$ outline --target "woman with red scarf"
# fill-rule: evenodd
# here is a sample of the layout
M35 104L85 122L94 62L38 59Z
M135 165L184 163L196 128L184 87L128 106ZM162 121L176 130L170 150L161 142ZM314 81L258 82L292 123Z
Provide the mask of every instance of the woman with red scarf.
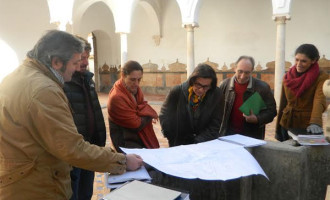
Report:
M301 134L323 134L322 123L322 114L326 108L326 98L322 90L323 84L328 77L328 75L324 72L320 71L318 61L320 57L317 48L311 44L303 44L297 48L295 52L295 65L291 67L284 77L282 85L282 90L277 121L276 132L276 140L283 141L290 139L287 133L288 130L296 135Z
M119 147L132 148L159 148L159 143L154 132L152 122L158 120L158 116L155 110L144 100L144 96L140 87L140 82L143 76L143 68L137 61L127 61L122 69L120 80L116 81L113 87L109 93L109 98L107 103L110 131L110 136L115 149L119 152L123 152Z

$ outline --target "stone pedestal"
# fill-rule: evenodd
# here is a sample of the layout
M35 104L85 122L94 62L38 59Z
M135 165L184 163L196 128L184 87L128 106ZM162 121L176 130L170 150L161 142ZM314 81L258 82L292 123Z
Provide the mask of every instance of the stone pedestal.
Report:
M184 179L166 175L162 173L158 172L152 176L154 184L190 193L191 200L203 200L207 199L218 200L250 200L248 199L258 200L324 200L326 195L327 185L330 185L330 146L292 146L292 140L284 142L267 142L267 144L259 147L255 147L248 149L255 158L268 176L269 180L262 176L252 176L226 181L207 181L196 179Z

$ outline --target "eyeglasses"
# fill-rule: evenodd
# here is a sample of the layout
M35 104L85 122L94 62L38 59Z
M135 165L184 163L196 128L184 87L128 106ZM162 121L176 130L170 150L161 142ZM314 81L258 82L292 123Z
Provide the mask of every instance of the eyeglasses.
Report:
M250 75L251 73L251 71L249 71L237 70L238 74L243 74L244 73L246 75Z
M195 89L199 89L203 88L203 90L208 90L212 87L209 85L203 85L197 82L196 82L192 85L195 87L197 88Z

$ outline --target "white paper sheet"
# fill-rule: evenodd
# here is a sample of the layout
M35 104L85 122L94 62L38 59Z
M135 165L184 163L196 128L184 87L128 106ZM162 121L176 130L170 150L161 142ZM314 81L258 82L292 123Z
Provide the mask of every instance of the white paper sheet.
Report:
M233 134L235 135L232 135L220 137L218 139L225 141L230 142L241 145L245 147L251 147L260 146L266 144L267 142L263 140L257 139L250 137L238 134Z
M106 195L103 199L106 200L173 200L178 198L181 194L181 192L160 187L150 184L138 181L133 181L129 183L128 183Z
M122 185L128 181L138 180L146 182L151 182L151 178L146 169L143 165L141 168L135 171L128 171L123 174L119 175L112 175L106 174L106 180L107 188L116 188Z
M226 180L233 179L245 176L260 174L268 178L258 163L254 158L244 147L216 139L211 141L197 144L177 146L177 147L154 149L133 149L121 148L126 153L134 153L140 155L146 163L167 174L183 178L191 179L198 178L206 180Z

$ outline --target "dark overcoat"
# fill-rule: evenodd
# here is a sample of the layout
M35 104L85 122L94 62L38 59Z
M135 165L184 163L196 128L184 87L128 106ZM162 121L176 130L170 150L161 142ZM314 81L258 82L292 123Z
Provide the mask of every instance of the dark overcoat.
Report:
M162 106L159 117L163 134L168 139L170 147L180 145L191 144L208 141L219 137L220 117L220 92L218 87L208 90L202 102L195 112L192 111L188 101L188 90L189 86L188 82L184 82L183 84L176 86L171 90Z

